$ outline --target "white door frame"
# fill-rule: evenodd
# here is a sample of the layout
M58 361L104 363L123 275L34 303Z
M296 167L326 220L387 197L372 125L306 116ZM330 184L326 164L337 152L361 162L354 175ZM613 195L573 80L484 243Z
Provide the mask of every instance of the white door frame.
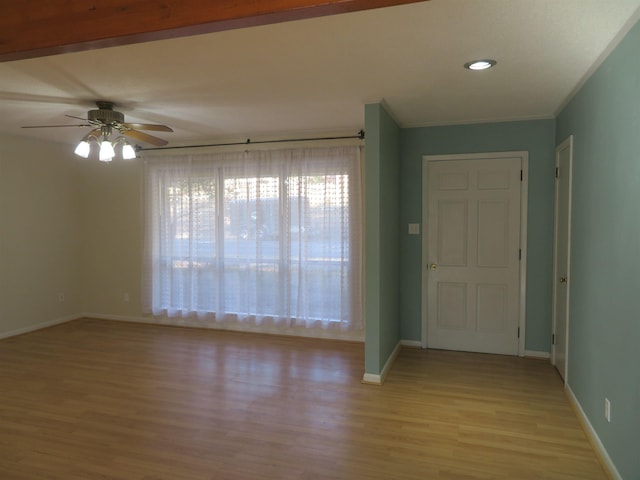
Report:
M568 192L567 218L568 222L567 239L567 268L566 275L569 280L566 285L565 328L564 337L565 341L564 350L565 355L563 378L566 387L568 378L569 325L570 274L571 232L572 196L573 144L573 135L569 135L566 139L557 146L555 152L555 167L559 168L559 155L561 151L568 147L569 149L569 168L567 173L569 177ZM556 304L558 295L557 290L559 287L559 275L557 262L558 234L558 202L560 182L556 181L555 186L554 217L553 271L552 296L552 334L557 337L557 325ZM554 366L556 366L556 347L555 342L552 345L551 359Z
M437 155L423 155L422 160L422 223L423 227L422 238L422 277L421 300L422 333L421 342L422 348L427 348L428 328L427 288L429 268L429 257L427 236L428 214L428 162L433 161L470 160L477 160L518 157L521 161L522 179L521 185L520 240L521 259L520 264L519 331L518 356L525 356L526 308L526 286L528 202L528 151L522 151L505 152Z

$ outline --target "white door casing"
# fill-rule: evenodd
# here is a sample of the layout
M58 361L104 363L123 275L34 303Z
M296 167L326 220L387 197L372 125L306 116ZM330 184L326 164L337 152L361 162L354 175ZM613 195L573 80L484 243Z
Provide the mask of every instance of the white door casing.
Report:
M524 337L526 233L526 200L527 152L499 153L433 156L423 156L423 223L426 227L423 233L423 340L423 347L518 355L524 355Z
M569 137L556 147L555 211L554 218L553 297L552 361L566 384L568 373L569 306L570 272L571 207L573 144L573 136Z

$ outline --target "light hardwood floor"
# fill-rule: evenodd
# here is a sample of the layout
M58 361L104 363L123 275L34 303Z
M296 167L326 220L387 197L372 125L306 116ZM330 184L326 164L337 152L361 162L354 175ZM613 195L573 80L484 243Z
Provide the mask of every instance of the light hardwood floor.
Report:
M0 341L0 478L4 480L72 479L200 479L593 479L606 478L563 392L561 381L548 362L531 359L417 349L403 349L383 387L361 384L364 360L362 344L143 325L85 319Z

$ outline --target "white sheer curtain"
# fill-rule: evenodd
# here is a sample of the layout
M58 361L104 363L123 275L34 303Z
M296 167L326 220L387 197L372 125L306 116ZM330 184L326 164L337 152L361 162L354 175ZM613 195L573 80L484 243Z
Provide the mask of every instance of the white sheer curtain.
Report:
M170 317L198 318L207 322L275 327L284 330L305 328L341 332L362 330L361 285L362 215L359 147L331 147L146 158L145 306L148 313Z

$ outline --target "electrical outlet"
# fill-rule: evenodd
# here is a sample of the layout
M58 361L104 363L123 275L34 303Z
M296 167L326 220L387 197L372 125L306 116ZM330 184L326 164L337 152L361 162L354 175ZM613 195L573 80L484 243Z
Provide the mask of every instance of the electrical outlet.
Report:
M61 303L65 301L65 297L64 293L59 293L58 295L58 299L60 303Z
M129 295L128 293L124 293L123 296L123 301L126 303L130 302L129 301Z
M606 418L607 422L611 422L611 404L609 399L607 398L605 398L605 420Z

